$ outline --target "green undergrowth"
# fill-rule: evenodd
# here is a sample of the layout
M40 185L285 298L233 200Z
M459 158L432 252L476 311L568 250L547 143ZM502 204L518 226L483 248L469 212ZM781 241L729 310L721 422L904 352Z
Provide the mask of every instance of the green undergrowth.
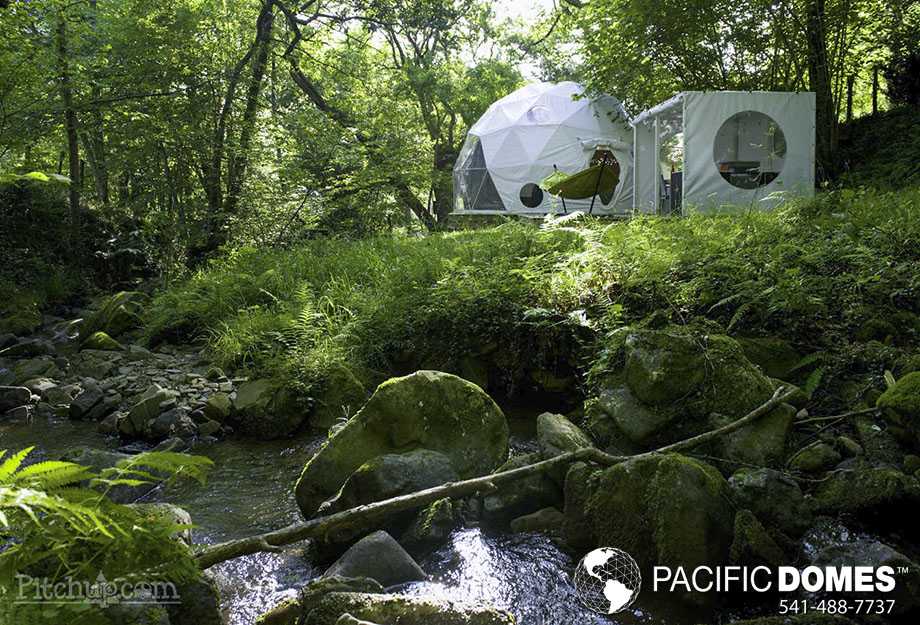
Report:
M606 336L617 328L657 314L679 324L705 317L729 334L784 337L805 356L808 369L826 371L825 391L832 374L856 368L884 370L910 351L920 335L920 190L897 191L841 190L773 212L748 212L715 216L696 215L679 219L645 217L614 223L587 220L534 224L509 223L493 228L416 237L389 236L358 241L316 240L290 250L240 249L159 295L147 313L147 334L152 342L204 339L220 365L287 379L308 394L334 362L345 362L368 382L421 366L463 372L464 357L482 357L508 375L504 381L513 386L516 369L573 367L581 375L599 362ZM820 387L820 375L810 383Z

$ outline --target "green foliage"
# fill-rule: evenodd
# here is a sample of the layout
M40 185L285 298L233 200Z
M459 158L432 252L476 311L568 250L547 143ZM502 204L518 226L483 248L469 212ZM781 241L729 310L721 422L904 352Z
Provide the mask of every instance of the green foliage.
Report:
M901 106L878 114L857 119L842 128L840 146L841 159L849 170L842 175L842 183L848 186L863 185L878 188L896 189L920 185L920 143L917 139L920 134L920 109L916 106Z
M905 314L899 336L878 335L877 339L898 343L913 340L909 315L917 315L918 278L914 268L920 257L920 194L915 189L894 194L845 189L791 205L780 211L691 216L681 219L645 217L609 224L592 220L547 222L540 228L511 223L493 228L417 238L397 236L356 241L320 240L286 251L240 250L159 296L148 311L147 331L152 340L205 338L221 364L287 377L308 394L332 362L345 362L364 371L365 382L424 366L459 371L464 357L482 358L494 371L507 372L506 391L519 384L521 370L538 368L587 370L595 359L613 359L606 337L624 325L657 316L682 324L703 317L715 327L741 335L773 335L787 339L806 356L793 373L812 391L818 391L855 357L845 347L876 320ZM590 349L591 335L599 337L595 350Z
M181 582L193 578L198 572L189 548L174 535L187 528L155 516L145 515L131 507L113 503L106 495L115 486L135 486L163 479L189 478L202 481L212 462L206 458L169 452L148 452L122 460L116 466L96 472L78 464L54 460L22 465L33 448L28 448L9 456L0 451L0 539L4 546L0 554L0 587L13 588L16 575L22 574L59 580L66 578L93 582L100 574L109 580L130 577L141 580Z

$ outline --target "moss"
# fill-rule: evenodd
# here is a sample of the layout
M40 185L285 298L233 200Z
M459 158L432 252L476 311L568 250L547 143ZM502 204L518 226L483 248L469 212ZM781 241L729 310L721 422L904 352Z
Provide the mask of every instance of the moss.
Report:
M785 555L758 519L750 510L742 509L735 516L733 541L730 550L730 561L735 564L755 565L766 564L772 566L779 566L786 560Z
M735 337L745 356L752 362L761 368L766 375L773 378L788 379L792 371L801 360L802 356L785 340L775 337Z
M821 483L814 495L815 507L817 511L824 513L848 512L855 513L870 513L896 509L904 506L920 506L920 484L917 479L892 468L863 466L852 470L835 472L831 478Z
M97 332L102 331L112 336L117 337L141 325L140 314L149 298L143 293L132 291L122 291L103 299L96 311L86 318L80 332L81 337L88 337Z
M909 428L916 433L920 431L920 372L913 372L902 377L882 394L877 401L877 405L885 410L886 415L897 423Z
M124 351L124 346L112 338L106 333L102 331L98 331L87 337L82 346L83 349L89 349L111 351Z

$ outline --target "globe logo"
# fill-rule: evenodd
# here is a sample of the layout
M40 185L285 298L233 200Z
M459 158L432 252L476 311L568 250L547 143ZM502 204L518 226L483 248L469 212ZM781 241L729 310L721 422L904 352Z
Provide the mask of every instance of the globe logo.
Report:
M601 614L615 614L629 607L636 600L641 588L641 577L638 565L630 555L623 551L615 548L606 547L596 549L584 556L577 566L574 577L574 586L581 601L586 608Z

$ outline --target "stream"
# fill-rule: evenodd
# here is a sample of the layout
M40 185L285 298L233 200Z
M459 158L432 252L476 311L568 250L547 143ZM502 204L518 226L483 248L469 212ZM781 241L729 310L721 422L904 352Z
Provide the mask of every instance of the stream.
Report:
M644 623L662 625L696 622L667 605L653 605L646 594L630 610L607 619L580 606L570 579L576 562L545 536L537 533L488 535L478 528L461 528L453 533L449 542L419 563L431 576L430 581L410 584L399 590L407 594L433 596L462 602L485 603L510 611L521 625L599 625ZM321 445L324 437L306 433L293 439L265 442L234 438L194 449L194 453L210 457L215 463L205 486L190 482L155 491L150 501L170 501L188 510L195 524L194 540L199 543L210 543L244 537L301 520L291 489L306 459ZM231 625L251 625L260 614L297 591L307 580L322 574L323 569L312 566L298 545L281 553L258 553L214 566L227 622ZM113 450L114 440L98 433L94 423L38 418L30 424L0 423L0 449L19 449L36 444L32 459L56 458L70 448L83 446ZM533 450L533 418L511 420L513 454Z

